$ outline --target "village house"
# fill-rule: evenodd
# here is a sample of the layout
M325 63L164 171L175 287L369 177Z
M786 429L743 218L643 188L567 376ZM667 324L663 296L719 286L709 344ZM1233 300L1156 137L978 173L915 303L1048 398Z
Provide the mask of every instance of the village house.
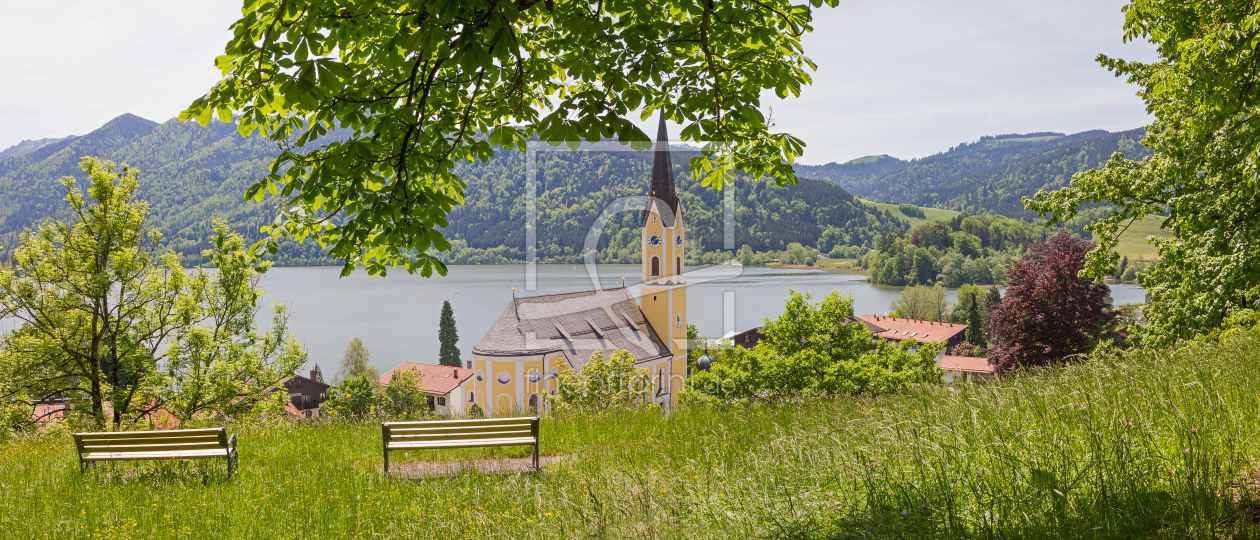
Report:
M282 380L281 384L289 395L289 402L286 406L286 412L292 415L310 419L320 417L320 408L327 399L330 385L317 380L316 370L311 369L309 377L296 374Z
M857 318L867 324L874 338L892 341L902 341L912 339L922 343L943 343L947 353L964 340L965 336L966 325L960 324L893 317L884 317L873 315L863 315Z
M411 371L419 375L421 384L426 395L426 403L429 410L435 414L442 416L463 416L472 404L474 397L467 383L472 377L475 370L464 368L414 362L404 362L379 377L378 382L382 387L387 386L395 374L401 370Z
M945 355L938 359L937 367L944 372L943 378L947 384L959 381L988 381L995 377L995 367L990 364L987 358Z

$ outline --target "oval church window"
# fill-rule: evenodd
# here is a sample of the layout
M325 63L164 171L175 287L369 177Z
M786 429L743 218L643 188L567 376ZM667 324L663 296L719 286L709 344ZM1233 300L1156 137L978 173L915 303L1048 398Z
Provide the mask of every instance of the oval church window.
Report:
M496 377L496 381L501 384L507 384L511 382L511 376L506 372L500 372Z
M531 370L528 375L528 381L531 383L536 383L540 381L542 377L541 373L537 370Z

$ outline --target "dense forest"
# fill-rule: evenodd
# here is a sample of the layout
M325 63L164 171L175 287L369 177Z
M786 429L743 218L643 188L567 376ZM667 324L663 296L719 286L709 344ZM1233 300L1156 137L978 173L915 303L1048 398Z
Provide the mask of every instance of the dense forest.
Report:
M835 245L875 247L883 236L909 225L885 212L864 206L859 200L831 183L805 179L795 186L780 187L772 182L756 181L741 176L733 185L735 246L747 245L760 252L785 250L789 244L798 243L829 252ZM618 198L644 195L651 168L651 153L645 152L600 150L606 145L596 145L594 149L577 151L545 151L537 153L537 203L539 256L542 261L567 262L578 260L593 222ZM525 244L526 180L525 154L501 151L488 162L462 163L455 170L467 183L466 202L451 214L447 233L459 243L447 258L453 262L483 262L478 258L491 256L521 259L520 247ZM693 256L723 249L723 198L726 194L709 188L686 172L686 164L694 154L678 148L672 154L680 201L684 209L689 252ZM599 261L629 263L639 261L640 239L637 206L609 218L598 240Z
M127 114L84 136L64 139L0 160L0 246L15 246L19 232L63 208L64 189L57 180L64 176L84 177L78 167L81 156L93 155L139 169L138 197L150 204L150 224L161 232L167 245L185 256L188 264L201 264L214 218L224 220L251 241L260 238L259 228L273 220L276 201L269 198L260 203L244 201L245 187L265 174L278 151L273 142L257 136L242 139L233 125L215 122L206 127L174 120L159 124ZM883 237L909 225L886 212L870 208L833 183L808 180L786 187L742 177L733 184L736 246L748 245L759 252L782 251L795 242L827 252L838 246L877 247ZM651 154L604 143L583 146L581 151L543 151L537 153L538 255L545 262L579 261L588 230L608 205L621 197L643 195L650 172ZM452 213L445 232L455 248L441 257L451 263L489 263L523 260L525 239L525 154L501 151L487 162L460 163L456 171L467 183L465 203ZM675 174L686 218L690 255L699 257L723 248L722 192L705 187L685 172L689 149L681 148L674 155ZM640 246L634 211L612 215L598 240L599 259L605 262L637 262ZM282 265L331 264L317 244L284 242L273 260Z
M1024 196L1029 196L1042 189L1050 191L1066 187L1075 173L1100 167L1117 151L1132 159L1143 159L1152 152L1140 143L1145 134L1144 127L1130 131L1113 133L1065 145L959 178L947 184L921 192L912 200L915 204L974 213L993 212L1010 217L1033 219L1037 217L1036 213L1025 209L1021 201Z
M860 261L861 267L870 270L870 280L874 283L892 285L929 285L939 283L947 287L958 287L964 284L987 285L1003 283L1007 266L1012 259L1017 258L1030 244L1047 239L1048 230L1043 227L997 215L969 215L961 214L948 221L936 221L920 225L905 235L894 233L883 238L878 250L867 253Z
M1042 187L1056 187L1069 180L1072 174L1099 166L1117 149L1132 157L1143 157L1145 149L1139 145L1141 129L1122 133L1110 133L1098 129L1065 136L1054 132L986 136L975 142L961 144L941 153L910 161L882 156L869 157L843 164L832 163L820 166L796 166L797 173L802 176L832 181L855 195L880 202L900 203L911 202L921 205L988 213L995 212L1014 217L1027 217L1019 201L1021 196L1033 194Z

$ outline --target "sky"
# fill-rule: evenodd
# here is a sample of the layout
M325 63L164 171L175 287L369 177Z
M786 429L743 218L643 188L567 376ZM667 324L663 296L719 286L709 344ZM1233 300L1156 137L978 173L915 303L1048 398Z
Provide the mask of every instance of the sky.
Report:
M814 32L804 39L805 52L819 67L801 97L781 100L769 93L763 105L773 108L776 130L791 133L807 142L803 164L842 162L867 155L886 154L905 159L927 156L986 135L1048 131L1072 133L1093 129L1117 131L1139 127L1151 121L1134 87L1104 71L1094 60L1098 53L1134 60L1154 60L1155 48L1146 42L1122 44L1123 0L840 0L840 7L815 10ZM240 15L241 0L116 0L112 2L68 0L56 2L8 2L0 27L0 115L0 150L24 140L85 134L125 112L160 122L173 118L195 98L205 93L221 76L212 63L231 35L229 27ZM654 136L653 122L640 124Z

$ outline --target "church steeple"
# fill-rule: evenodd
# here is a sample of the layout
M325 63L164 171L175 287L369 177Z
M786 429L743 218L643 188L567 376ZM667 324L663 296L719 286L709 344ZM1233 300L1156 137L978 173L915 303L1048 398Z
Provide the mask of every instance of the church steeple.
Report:
M654 150L654 159L650 185L647 195L651 198L660 199L668 208L659 209L661 217L669 226L673 225L674 216L678 209L678 199L675 188L666 122L663 108L659 117L659 125L657 139ZM644 211L643 224L647 224L653 202L650 198Z

